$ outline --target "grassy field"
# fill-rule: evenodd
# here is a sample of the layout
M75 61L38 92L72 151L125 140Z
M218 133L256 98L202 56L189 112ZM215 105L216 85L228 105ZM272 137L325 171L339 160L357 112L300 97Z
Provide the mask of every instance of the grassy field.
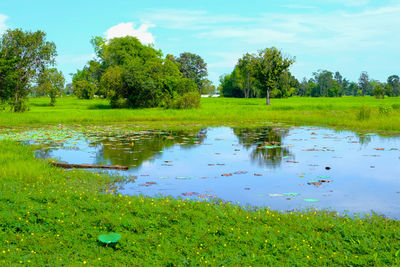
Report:
M159 108L147 109L110 109L107 100L80 100L70 97L58 99L55 107L48 106L49 98L30 99L31 111L21 114L17 114L6 111L0 112L0 126L6 127L20 125L67 124L75 124L79 123L88 124L103 124L120 122L145 124L151 127L158 127L188 125L253 125L268 122L284 122L299 125L313 125L326 126L364 131L375 131L393 133L400 133L400 98L387 98L382 100L369 97L315 98L304 98L272 99L272 106L265 106L265 99L239 99L217 98L202 98L202 108L195 110L167 110Z
M9 141L0 141L0 264L5 266L17 264L30 265L90 265L121 266L125 265L154 266L233 266L241 265L262 266L322 266L326 265L367 266L400 265L400 222L375 216L362 219L352 218L332 212L314 210L291 213L282 213L266 209L249 210L227 203L196 202L166 198L149 198L138 196L123 196L115 193L114 183L122 178L105 176L83 171L65 171L52 167L44 161L35 159L31 148ZM270 107L265 106L264 99L202 99L202 107L198 110L166 110L162 109L110 110L106 100L78 100L74 98L59 99L55 108L48 106L49 99L31 99L29 112L17 114L6 111L0 112L0 127L21 127L66 124L92 124L133 123L151 127L231 125L255 125L273 121L307 125L322 125L366 131L377 131L395 134L400 132L399 98L379 100L369 97L345 98L304 98L274 99ZM106 246L97 241L97 236L112 232L121 233L122 239L114 246ZM364 109L363 115L370 118L359 119L360 113Z
M155 199L136 196L132 197L103 193L116 178L78 171L66 171L54 168L42 161L34 159L32 149L12 142L2 141L0 145L0 189L0 263L4 266L19 264L36 266L51 265L89 265L122 266L126 265L159 266L235 266L239 265L258 266L322 266L326 265L367 266L400 265L400 259L400 222L372 216L361 220L322 211L314 211L291 213L281 213L267 209L250 210L226 203L197 202L164 198ZM116 246L106 246L97 241L98 235L112 232L120 233L122 238Z

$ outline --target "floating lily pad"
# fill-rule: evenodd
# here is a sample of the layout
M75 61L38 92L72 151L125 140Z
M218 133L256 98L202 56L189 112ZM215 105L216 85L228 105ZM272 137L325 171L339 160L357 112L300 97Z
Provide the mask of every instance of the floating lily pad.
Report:
M114 243L118 242L121 237L121 235L116 233L113 233L105 235L100 235L97 239L103 243L107 244Z
M303 201L308 202L319 202L319 200L317 199L303 199Z
M290 197L295 197L299 195L299 193L283 193L283 195Z
M282 197L286 195L274 193L272 194L268 194L268 196L273 197Z

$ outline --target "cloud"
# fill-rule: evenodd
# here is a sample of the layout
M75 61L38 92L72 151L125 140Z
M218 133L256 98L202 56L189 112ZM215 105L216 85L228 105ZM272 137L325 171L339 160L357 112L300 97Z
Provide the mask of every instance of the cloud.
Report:
M208 29L215 25L223 25L229 23L249 22L253 20L253 18L240 16L236 15L214 15L210 14L205 11L201 10L168 9L153 9L146 12L140 14L144 23L156 23L158 26L169 29L190 30L197 30Z
M153 35L147 30L150 28L155 26L151 24L142 24L139 28L135 29L134 25L131 21L127 23L121 23L108 29L105 33L107 39L109 40L113 38L120 37L130 36L138 38L141 43L146 44L154 44L155 42Z
M8 18L6 15L0 14L0 34L4 32L6 32L4 31L8 28L6 24L6 21Z
M83 65L85 64L92 59L95 58L95 54L91 53L93 54L79 55L61 55L57 56L57 63L60 64L74 64Z

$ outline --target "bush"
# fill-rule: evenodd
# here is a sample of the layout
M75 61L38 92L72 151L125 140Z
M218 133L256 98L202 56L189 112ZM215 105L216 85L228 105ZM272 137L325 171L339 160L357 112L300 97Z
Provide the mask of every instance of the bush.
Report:
M369 119L371 115L371 111L372 111L370 107L365 106L361 106L359 111L357 115L357 119L360 120L367 120Z
M170 101L168 105L169 108L180 109L188 109L199 108L200 106L201 95L197 92L189 92L182 95L176 97L172 102Z
M392 109L396 110L400 109L400 104L393 104L392 107Z
M380 105L379 108L379 114L385 116L391 115L390 114L392 111L393 110L391 106L385 105Z

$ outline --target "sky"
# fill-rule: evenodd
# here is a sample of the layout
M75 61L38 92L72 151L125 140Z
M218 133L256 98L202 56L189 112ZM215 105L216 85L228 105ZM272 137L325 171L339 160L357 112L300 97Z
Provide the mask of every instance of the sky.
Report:
M178 55L184 52L190 52L200 55L208 65L209 79L218 85L220 75L230 73L241 56L247 52L254 53L258 50L274 46L281 50L283 54L297 59L290 71L299 79L312 77L312 73L320 69L326 69L333 72L338 71L347 79L357 81L361 71L367 71L372 79L384 81L392 74L400 74L400 0L253 0L249 1L229 0L204 0L200 1L176 0L161 1L155 0L138 1L128 0L71 0L67 1L33 0L0 0L0 34L7 29L21 28L32 31L41 30L47 33L47 40L55 42L58 51L57 66L70 82L70 74L83 67L95 55L89 40L95 36L110 38L129 35L137 37L143 44L152 44L166 54Z

